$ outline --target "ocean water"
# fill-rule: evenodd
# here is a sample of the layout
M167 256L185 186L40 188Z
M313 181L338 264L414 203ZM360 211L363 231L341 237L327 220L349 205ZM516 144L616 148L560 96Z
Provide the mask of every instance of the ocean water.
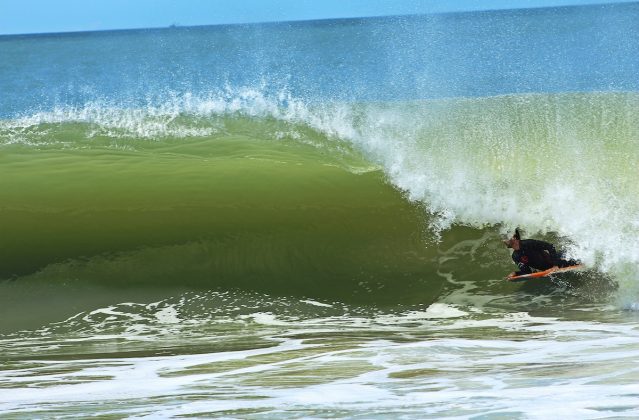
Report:
M639 2L612 5L266 24L0 37L0 415L4 418L310 418L635 418L639 416L639 76ZM587 266L585 270L535 282L507 283L503 277L515 268L500 238L520 226L528 237L547 239Z

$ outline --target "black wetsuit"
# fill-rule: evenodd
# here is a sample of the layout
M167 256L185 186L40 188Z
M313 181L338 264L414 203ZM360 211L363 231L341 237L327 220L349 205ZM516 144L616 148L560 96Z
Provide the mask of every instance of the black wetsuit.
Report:
M532 239L520 240L520 249L512 252L512 259L519 268L515 275L530 274L532 269L541 270L545 270L555 266L564 267L575 264L575 261L567 261L561 258L561 256L555 249L553 245L547 242Z

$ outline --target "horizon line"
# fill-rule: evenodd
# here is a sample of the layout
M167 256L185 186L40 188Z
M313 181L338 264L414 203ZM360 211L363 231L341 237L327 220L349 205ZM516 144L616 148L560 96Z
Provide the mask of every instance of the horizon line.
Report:
M417 13L381 15L373 15L342 17L310 19L271 20L267 21L256 21L225 23L199 24L193 25L182 25L177 22L162 26L98 29L45 32L33 32L0 34L0 38L11 37L33 37L59 35L65 36L94 33L150 31L173 29L184 29L218 27L266 25L274 25L292 23L308 23L315 22L320 23L324 22L388 18L406 18L417 17L495 12L521 11L528 10L582 8L588 7L615 6L639 3L639 0L622 0L610 2L603 0L601 2L586 4L568 4L553 6L529 6L502 8L491 8L483 9Z

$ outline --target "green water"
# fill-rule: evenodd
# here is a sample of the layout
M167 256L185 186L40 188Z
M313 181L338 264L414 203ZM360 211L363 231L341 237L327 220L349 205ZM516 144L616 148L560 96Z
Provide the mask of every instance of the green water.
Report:
M635 94L564 94L560 95L528 95L400 103L339 104L286 111L276 109L252 117L248 111L217 114L165 114L162 110L108 109L96 107L39 114L30 118L4 121L0 124L1 150L0 262L3 332L35 327L93 308L128 301L150 302L190 290L240 290L377 305L431 303L441 295L450 269L458 280L475 282L475 289L492 294L484 279L499 278L512 269L497 235L520 223L575 252L592 267L609 259L612 242L620 230L632 233L635 185L630 176L638 126L634 112L638 102ZM487 239L494 241L483 258L455 258L454 267L446 268L446 250ZM616 256L628 263L632 248ZM599 244L583 240L599 236Z
M80 309L139 298L148 290L143 302L173 290L220 288L232 288L360 301L433 300L439 282L431 278L433 251L426 246L422 211L386 182L383 174L353 152L346 156L330 154L322 148L296 143L288 139L265 141L237 133L242 131L241 121L234 133L199 138L123 141L127 148L118 148L119 140L104 138L83 138L88 127L76 124L52 127L53 134L40 144L16 144L3 147L0 189L4 192L0 227L4 239L0 246L1 273L5 279L1 316L14 321L2 325L5 331L49 321L60 320ZM391 288L396 276L402 277L401 290ZM422 289L430 281L433 292ZM245 123L244 127L255 129L255 124ZM65 140L57 145L51 138Z

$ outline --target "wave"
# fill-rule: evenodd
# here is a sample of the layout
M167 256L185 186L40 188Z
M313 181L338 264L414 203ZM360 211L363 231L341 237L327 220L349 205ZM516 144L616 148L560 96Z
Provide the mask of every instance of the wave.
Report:
M639 259L639 204L636 200L639 188L634 180L639 149L639 96L635 93L575 93L547 95L517 95L476 99L457 99L416 104L397 113L393 106L366 113L369 123L355 141L382 165L394 185L407 192L411 200L424 203L436 218L431 224L435 229L445 229L457 223L478 228L494 226L505 234L518 226L525 228L529 236L552 234L561 238L568 254L615 276L622 286L622 299L636 300Z
M2 276L25 275L63 261L107 255L113 266L125 267L128 253L137 253L135 266L164 267L148 276L183 282L227 272L228 286L254 276L247 288L254 288L269 273L261 291L294 291L299 283L301 294L322 294L323 282L333 278L334 284L350 284L347 294L352 294L366 278L386 284L413 272L413 284L440 283L433 260L439 246L436 237L463 231L467 240L488 232L505 233L520 225L529 236L544 235L559 239L570 255L617 277L627 298L634 299L639 259L639 210L635 163L639 154L639 95L635 93L587 93L533 94L404 102L338 103L308 103L283 91L271 96L251 88L229 89L204 95L177 95L160 106L132 109L97 101L82 107L64 107L0 122L0 141L5 162L0 182L7 195L2 205L4 237ZM171 272L170 261L184 260L183 252L210 266L203 274ZM120 270L102 282L145 277L138 269L128 277ZM158 254L142 265L148 252ZM469 232L454 226L469 226Z

